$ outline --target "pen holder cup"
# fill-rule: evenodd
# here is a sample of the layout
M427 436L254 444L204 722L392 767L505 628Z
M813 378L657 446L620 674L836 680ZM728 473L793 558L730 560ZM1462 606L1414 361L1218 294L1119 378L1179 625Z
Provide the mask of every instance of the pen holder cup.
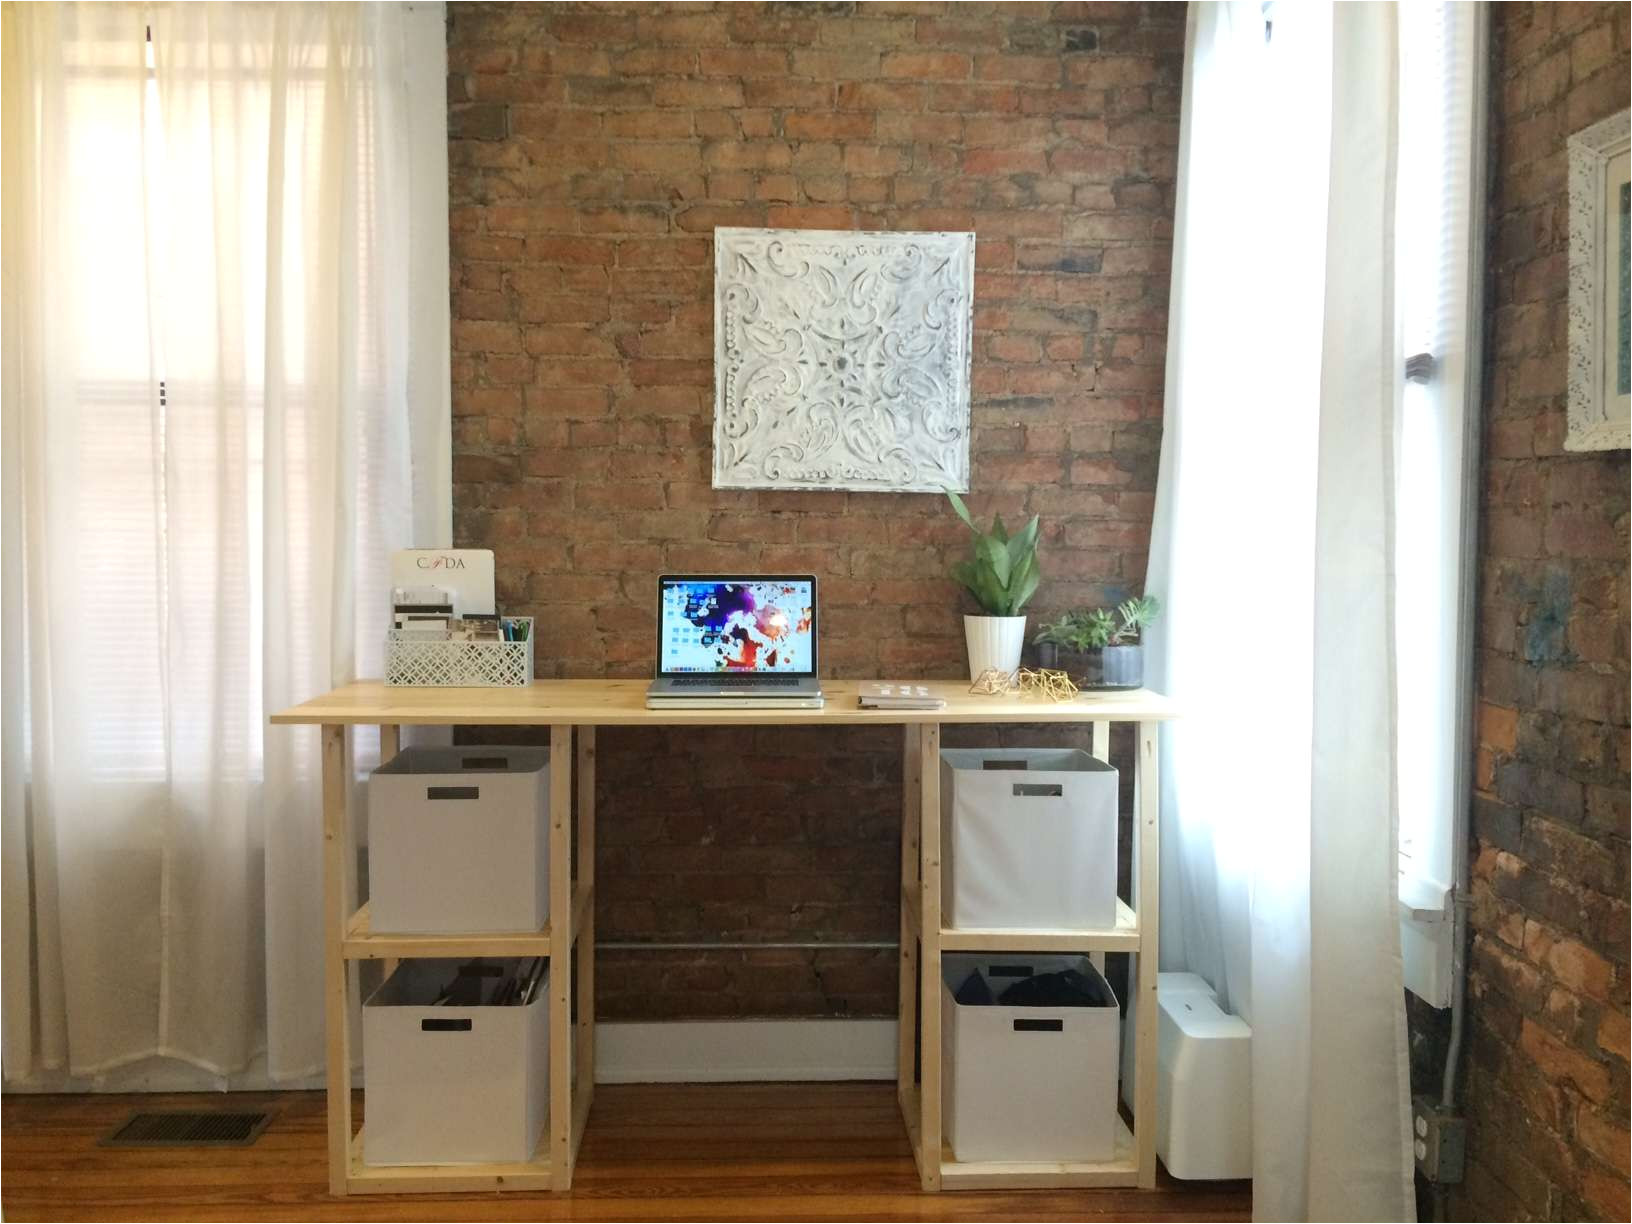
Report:
M394 629L388 630L385 651L385 684L391 687L526 687L534 677L534 620L530 617L512 617L505 620L526 626L526 637L519 641L479 641L428 639Z

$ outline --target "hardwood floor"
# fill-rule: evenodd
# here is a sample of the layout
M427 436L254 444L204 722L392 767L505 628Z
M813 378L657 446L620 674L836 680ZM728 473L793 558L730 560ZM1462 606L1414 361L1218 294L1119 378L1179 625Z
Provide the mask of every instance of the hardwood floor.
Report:
M1006 1191L921 1194L890 1083L607 1085L599 1086L571 1194L329 1198L326 1189L323 1094L317 1093L143 1096L7 1096L0 1111L0 1206L6 1220L835 1220L1247 1220L1251 1209L1249 1183L1178 1183L1163 1176L1157 1191ZM219 1149L110 1149L96 1142L135 1108L267 1108L276 1116L253 1147Z

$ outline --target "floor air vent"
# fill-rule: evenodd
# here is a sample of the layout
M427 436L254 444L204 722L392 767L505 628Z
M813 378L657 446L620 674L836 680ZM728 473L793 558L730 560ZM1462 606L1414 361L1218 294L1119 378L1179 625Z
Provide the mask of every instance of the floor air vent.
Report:
M247 1146L253 1144L269 1123L272 1115L262 1112L135 1112L102 1141L102 1146L123 1147L186 1146Z

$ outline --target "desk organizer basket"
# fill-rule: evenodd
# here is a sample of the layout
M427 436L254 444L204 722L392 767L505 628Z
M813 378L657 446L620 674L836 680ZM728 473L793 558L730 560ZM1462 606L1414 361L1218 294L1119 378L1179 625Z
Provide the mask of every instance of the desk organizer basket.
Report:
M534 671L534 623L531 617L506 618L527 625L527 637L520 641L472 641L428 639L394 629L388 630L385 653L385 682L387 686L454 687L525 687L532 682Z

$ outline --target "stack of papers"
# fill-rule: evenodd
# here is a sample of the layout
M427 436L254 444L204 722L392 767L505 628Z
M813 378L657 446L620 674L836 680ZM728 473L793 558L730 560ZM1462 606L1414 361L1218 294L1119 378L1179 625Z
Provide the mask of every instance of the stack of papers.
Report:
M500 963L476 961L459 966L453 978L440 988L429 1006L456 1006L460 1007L528 1005L537 997L547 963L547 958L539 957L507 965Z
M860 687L858 697L860 708L922 710L941 709L946 704L944 699L932 693L926 685L906 683L875 682L864 684Z

